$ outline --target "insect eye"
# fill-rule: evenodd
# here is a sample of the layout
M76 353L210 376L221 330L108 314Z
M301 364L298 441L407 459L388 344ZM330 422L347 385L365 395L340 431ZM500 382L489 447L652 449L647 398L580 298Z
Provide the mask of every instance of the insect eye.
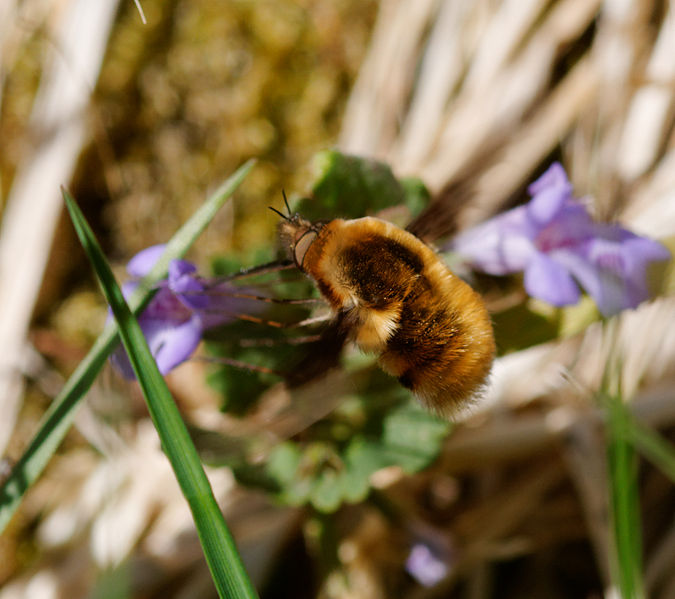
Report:
M298 268L302 269L305 255L307 251L316 238L318 234L314 231L311 230L304 233L297 241L294 248L294 259Z

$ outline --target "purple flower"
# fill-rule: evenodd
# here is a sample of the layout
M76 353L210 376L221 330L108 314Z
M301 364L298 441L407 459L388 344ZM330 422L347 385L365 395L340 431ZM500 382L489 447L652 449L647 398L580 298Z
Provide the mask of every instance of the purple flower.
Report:
M580 298L579 284L593 297L603 315L608 316L627 308L635 307L649 297L647 281L647 267L650 262L668 260L671 253L658 242L638 236L616 224L595 223L583 205L573 198L571 185L562 166L555 162L529 189L532 199L528 204L514 208L456 237L448 247L461 254L474 268L499 276L524 270L524 284L528 294L557 306L575 304Z
M426 587L434 586L444 578L445 578L449 571L447 560L443 555L445 551L440 550L433 548L431 544L419 542L413 545L406 561L405 567L407 572L417 580L421 584Z
M158 291L138 319L139 323L161 373L165 374L189 358L197 347L205 330L235 320L236 314L255 312L253 300L233 297L233 293L241 294L245 290L223 283L211 283L198 276L194 264L184 260L172 260L169 265L167 279L160 282ZM127 265L127 271L135 280L125 283L121 288L126 298L137 288L139 279L148 274L163 252L165 246L157 245L145 249L134 256ZM135 375L124 349L121 345L111 356L112 363L126 378L133 379Z

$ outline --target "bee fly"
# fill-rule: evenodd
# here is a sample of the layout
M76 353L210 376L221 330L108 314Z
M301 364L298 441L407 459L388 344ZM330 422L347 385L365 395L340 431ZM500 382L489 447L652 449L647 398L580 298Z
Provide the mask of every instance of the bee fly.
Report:
M451 414L470 402L485 384L495 352L495 343L489 315L479 295L447 267L433 250L414 235L378 218L368 217L351 220L336 219L325 222L311 222L291 212L286 200L288 215L270 208L282 217L278 231L281 244L297 268L312 279L334 313L332 337L340 341L351 340L364 352L375 354L382 369L395 377L430 409L443 414Z

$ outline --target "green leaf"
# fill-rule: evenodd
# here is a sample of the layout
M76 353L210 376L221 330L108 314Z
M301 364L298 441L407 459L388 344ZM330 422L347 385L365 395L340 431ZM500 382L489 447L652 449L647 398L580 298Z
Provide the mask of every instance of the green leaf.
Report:
M280 485L287 485L293 482L300 465L302 455L298 447L293 443L289 441L284 443L279 444L268 456L266 470L271 477L278 481Z
M303 473L302 463L303 455L299 448L292 442L287 442L279 445L269 455L265 471L280 487L279 499L290 505L297 506L306 503L312 490L313 481L309 473Z
M373 214L386 208L406 204L414 214L420 211L420 206L428 201L429 195L420 180L408 179L405 184L396 179L389 166L376 160L342 154L335 150L327 150L317 154L314 159L315 170L317 174L312 192L312 199L302 199L296 208L299 213L311 220L317 220L339 218L358 218L368 214Z
M151 417L159 435L162 447L170 462L182 491L190 507L209 568L220 597L245 599L257 596L239 555L230 532L224 520L194 446L171 395L151 353L139 324L131 312L94 236L74 200L64 191L65 200L78 236L92 264L118 324L121 338L144 395Z
M320 512L329 513L335 511L345 502L353 503L364 500L370 492L370 478L373 473L385 467L396 465L411 474L428 466L437 456L450 427L449 423L427 412L415 404L406 404L390 408L382 415L378 425L378 418L373 413L361 432L354 431L346 444L342 445L335 440L313 441L305 445L289 441L274 449L268 460L266 472L281 488L279 498L284 502L294 505L309 503Z
M428 466L436 457L440 451L443 441L449 432L450 426L449 422L442 419L414 404L408 404L391 411L384 419L383 444L391 453L397 465L401 466L407 473L414 473Z
M322 512L333 512L338 509L344 499L343 494L343 475L332 469L326 468L320 474L317 479L311 494L312 504L316 509Z
M104 330L84 360L80 363L59 394L53 401L40 423L38 431L0 489L0 532L4 529L18 507L25 492L36 481L58 447L72 424L77 406L90 387L107 358L118 342L116 326L112 325ZM154 284L166 276L166 269L170 260L182 256L224 203L234 192L253 166L254 162L250 160L239 169L213 193L205 203L175 235L168 243L164 254L152 271L143 281L129 303L136 314L140 313L152 296Z
M422 180L416 177L407 177L399 179L404 191L404 202L413 217L418 216L431 200L431 195Z
M382 453L380 443L368 441L361 437L356 437L348 446L344 455L344 460L346 468L343 478L343 498L349 502L358 502L366 498L370 491L370 476L378 470L390 465L390 460Z

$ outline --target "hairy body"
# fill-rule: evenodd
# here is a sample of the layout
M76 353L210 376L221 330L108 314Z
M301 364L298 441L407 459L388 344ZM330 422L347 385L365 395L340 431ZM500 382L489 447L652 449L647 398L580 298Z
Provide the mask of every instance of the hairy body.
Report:
M348 329L348 336L363 351L377 354L380 366L413 392L429 407L441 413L451 413L460 408L476 394L484 384L489 373L495 349L493 333L488 313L479 295L449 269L432 249L414 235L380 219L369 217L352 220L335 219L326 223L312 223L294 214L280 223L280 238L298 267L314 280L319 290L333 309L340 326Z

